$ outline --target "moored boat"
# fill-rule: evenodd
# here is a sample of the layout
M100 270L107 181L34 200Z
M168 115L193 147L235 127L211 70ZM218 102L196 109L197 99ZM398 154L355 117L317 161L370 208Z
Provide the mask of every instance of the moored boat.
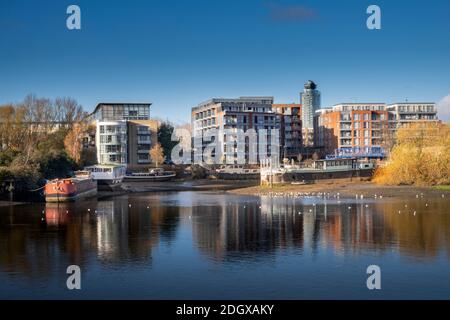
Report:
M125 176L125 180L128 181L158 181L158 182L171 180L172 179L176 176L176 173L172 171L165 171L165 170L161 168L156 168L158 169L152 169L148 171L150 172L142 172L130 173L126 175Z
M46 202L65 202L74 201L78 199L96 196L97 194L97 182L89 176L78 175L74 178L60 179L55 179L48 182L45 186L45 196Z
M256 168L251 168L245 167L241 165L224 165L217 169L216 170L216 174L220 179L229 180L253 180L260 179L260 169Z
M96 180L98 184L98 190L109 191L119 190L121 186L126 173L126 166L122 165L95 165L93 166L85 167L84 170L89 172L94 180Z

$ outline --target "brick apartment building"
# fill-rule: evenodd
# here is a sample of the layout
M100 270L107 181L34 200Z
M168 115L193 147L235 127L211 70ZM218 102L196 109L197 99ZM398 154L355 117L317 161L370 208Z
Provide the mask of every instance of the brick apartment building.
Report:
M291 104L273 104L272 108L274 112L280 116L280 127L281 147L280 151L283 158L293 158L298 156L302 151L302 105L293 103Z
M317 145L323 147L324 153L329 155L342 156L382 157L385 153L392 146L396 131L400 128L415 122L422 121L438 121L436 116L437 112L434 103L398 103L387 106L385 103L343 103L334 106L330 109L322 109L316 112L316 119L315 124L317 133L315 141Z

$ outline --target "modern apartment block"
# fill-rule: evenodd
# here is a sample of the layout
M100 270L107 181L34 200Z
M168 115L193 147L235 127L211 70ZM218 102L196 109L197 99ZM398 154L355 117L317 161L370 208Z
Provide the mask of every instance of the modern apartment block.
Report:
M284 158L292 158L297 157L301 154L302 150L302 105L293 103L291 104L273 104L273 109L276 113L280 115L280 119L281 155Z
M221 155L220 163L237 163L238 156L244 157L247 164L250 159L249 154L250 150L256 150L257 154L257 162L259 162L264 155L270 156L274 150L271 149L270 143L272 136L276 137L274 129L280 129L280 116L272 109L273 97L242 97L235 99L231 99L215 98L200 104L196 107L192 108L191 117L194 142L194 149L201 147L203 149L210 143L209 139L202 139L202 145L197 147L195 140L200 138L211 129L216 129L218 133L218 139L217 148ZM257 134L263 129L266 130L267 146L267 150L261 150L258 138L255 143L251 143L249 139L245 139L245 150L238 150L237 146L231 141L227 141L227 137L225 132L236 132L240 130L246 131L253 128ZM276 143L277 152L279 152L279 138ZM215 151L211 155L216 156ZM201 159L193 159L197 162Z
M316 141L322 145L326 154L334 154L337 156L346 156L383 157L383 137L389 130L389 114L384 103L344 103L333 106L331 109L322 109L317 114L317 131L318 138Z
M97 155L98 163L103 164L124 164L130 167L143 165L147 165L151 163L149 152L152 146L157 140L157 129L158 125L157 121L150 120L150 103L99 103L92 114L96 123L96 137Z
M321 103L321 93L317 89L317 85L313 81L309 80L304 86L304 90L300 94L300 100L302 107L302 142L303 146L307 148L314 146L314 118L316 111L320 109Z
M392 114L397 125L397 127L403 127L408 125L412 123L423 121L438 121L437 115L437 111L435 103L425 103L405 102L403 103L397 103L391 104L387 106L387 110Z
M381 103L349 103L339 104L330 109L324 109L320 110L316 113L317 141L318 144L324 147L324 152L331 155L340 156L383 157L385 153L394 143L396 130L401 127L407 126L413 123L428 121L438 122L437 115L437 111L434 103L413 103L407 102L388 105Z

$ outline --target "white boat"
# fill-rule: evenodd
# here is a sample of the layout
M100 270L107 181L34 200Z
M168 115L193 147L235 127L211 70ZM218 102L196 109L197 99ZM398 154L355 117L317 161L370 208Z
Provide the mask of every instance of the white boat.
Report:
M220 179L229 180L252 180L260 178L260 169L254 168L247 168L241 165L224 165L216 170L217 175Z
M112 191L120 188L126 173L126 166L122 165L95 165L93 166L85 167L84 170L90 172L93 179L97 181L99 190L103 190Z
M155 168L157 169L152 169L147 172L139 172L126 174L125 179L127 181L167 181L173 179L176 175L176 173L172 171L165 171L164 169L160 168Z

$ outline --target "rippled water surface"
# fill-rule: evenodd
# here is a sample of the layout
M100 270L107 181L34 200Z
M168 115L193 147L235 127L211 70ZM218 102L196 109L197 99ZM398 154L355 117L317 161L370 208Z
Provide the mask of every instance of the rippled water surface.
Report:
M0 298L125 299L344 299L412 298L450 299L450 198L375 199L351 200L315 197L307 198L280 198L239 196L217 193L183 193L143 194L118 197L113 199L59 205L51 204L37 204L0 208ZM80 266L82 273L82 290L70 292L66 287L66 267L74 264ZM382 290L370 292L366 286L366 268L371 264L379 265L382 273Z

